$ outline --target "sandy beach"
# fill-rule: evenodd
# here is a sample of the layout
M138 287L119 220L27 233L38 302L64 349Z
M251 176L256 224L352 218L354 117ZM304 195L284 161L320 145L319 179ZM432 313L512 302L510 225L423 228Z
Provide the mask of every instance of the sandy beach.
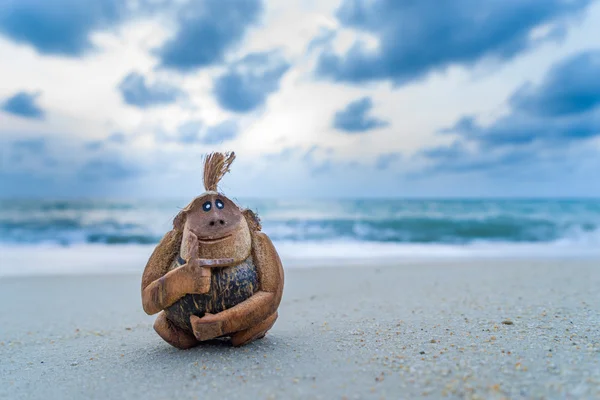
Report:
M289 268L286 272L286 287L278 321L265 339L237 349L216 341L185 352L166 345L152 330L153 316L145 315L140 305L139 274L0 278L0 399L165 399L242 398L255 399L472 398L583 399L600 398L600 261L473 260L469 261L406 263L382 267Z

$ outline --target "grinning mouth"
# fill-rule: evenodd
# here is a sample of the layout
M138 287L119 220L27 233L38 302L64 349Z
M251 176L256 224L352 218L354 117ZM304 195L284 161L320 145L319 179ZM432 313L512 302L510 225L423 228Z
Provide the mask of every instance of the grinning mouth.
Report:
M232 236L232 234L230 234L219 238L211 239L202 239L198 238L198 242L201 243L209 244L210 243L215 243L226 239Z

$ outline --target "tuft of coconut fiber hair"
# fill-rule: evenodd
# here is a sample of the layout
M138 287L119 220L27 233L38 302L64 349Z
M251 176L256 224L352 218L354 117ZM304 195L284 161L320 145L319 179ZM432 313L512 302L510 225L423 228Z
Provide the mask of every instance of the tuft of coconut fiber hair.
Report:
M236 156L234 152L221 153L219 152L214 152L208 154L205 158L204 168L203 183L206 191L211 191L216 192L217 190L218 183L229 170L230 167Z

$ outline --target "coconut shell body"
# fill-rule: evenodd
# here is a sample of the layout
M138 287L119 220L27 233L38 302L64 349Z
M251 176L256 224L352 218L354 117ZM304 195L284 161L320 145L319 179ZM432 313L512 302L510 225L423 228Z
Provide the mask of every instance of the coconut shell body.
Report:
M251 255L237 266L218 268L211 268L211 287L209 292L204 294L187 294L169 307L165 309L166 317L175 325L180 328L192 332L190 316L195 315L201 318L206 313L216 314L232 307L251 297L259 288L258 275ZM176 260L170 269L176 268L181 265L181 261Z

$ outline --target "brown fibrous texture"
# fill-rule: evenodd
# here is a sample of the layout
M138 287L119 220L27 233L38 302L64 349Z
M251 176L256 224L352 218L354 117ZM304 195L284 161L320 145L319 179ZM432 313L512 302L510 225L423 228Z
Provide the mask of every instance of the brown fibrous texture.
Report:
M244 211L243 209L243 214L251 231L261 231L262 227L260 219L256 213L249 209L245 209Z
M229 169L236 156L234 152L221 153L219 152L214 152L208 154L205 158L203 181L205 190L210 191L217 191L217 187L219 182L226 173L229 172Z

